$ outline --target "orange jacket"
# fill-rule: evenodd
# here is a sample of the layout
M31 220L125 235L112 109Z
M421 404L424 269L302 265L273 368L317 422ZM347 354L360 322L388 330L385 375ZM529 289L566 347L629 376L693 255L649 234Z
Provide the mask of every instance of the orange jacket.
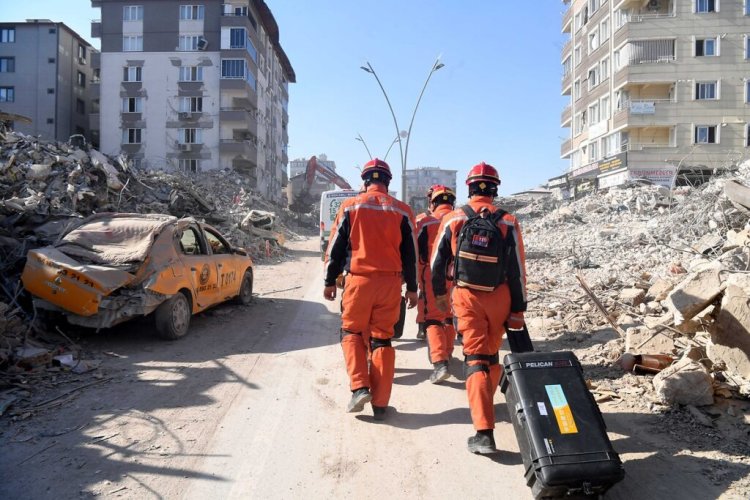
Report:
M325 286L332 286L339 275L344 270L356 275L392 273L402 273L408 291L417 292L416 271L416 243L414 231L415 225L412 211L408 205L390 196L383 184L375 183L368 186L366 191L342 203L333 226L326 255L326 267Z
M429 266L430 257L437 234L439 225L444 216L452 212L453 208L447 204L440 204L433 212L417 218L417 227L416 231L417 243L420 271L421 271L423 266Z
M448 267L453 261L456 251L458 236L467 218L466 214L459 208L444 216L438 230L438 234L431 257L432 282L435 296L446 295L446 286L445 281ZM520 225L516 218L508 213L503 216L498 226L504 237L511 225L514 229L513 233L515 244L510 255L506 277L506 283L509 288L511 297L511 312L524 312L526 308L526 285L525 254ZM471 196L468 205L477 213L486 206L493 213L499 208L492 204L492 198L488 196Z

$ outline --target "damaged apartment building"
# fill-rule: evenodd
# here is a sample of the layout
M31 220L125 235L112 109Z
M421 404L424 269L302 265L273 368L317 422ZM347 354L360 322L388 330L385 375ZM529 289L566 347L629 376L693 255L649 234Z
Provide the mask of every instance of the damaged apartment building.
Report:
M126 154L134 164L151 169L179 170L190 173L219 169L233 169L246 177L252 189L269 201L281 202L287 161L288 83L295 83L295 73L279 42L279 27L264 0L203 0L190 4L181 0L92 0L92 6L101 9L101 19L92 22L92 36L101 40L99 102L100 150L109 155Z
M716 169L735 168L746 156L750 142L750 80L748 74L750 55L750 2L743 0L562 0L568 7L563 14L561 33L569 36L562 49L562 95L571 98L561 115L561 125L569 132L561 147L561 158L570 161L566 177L550 179L556 189L575 197L592 190L608 188L639 180L664 185L701 182Z

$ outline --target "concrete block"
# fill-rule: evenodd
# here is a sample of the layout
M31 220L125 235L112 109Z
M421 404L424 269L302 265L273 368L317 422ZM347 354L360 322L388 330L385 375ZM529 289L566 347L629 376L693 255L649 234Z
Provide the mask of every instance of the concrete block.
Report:
M711 342L708 347L708 355L714 361L721 360L725 362L728 370L738 373L745 377L750 377L750 293L741 287L734 285L729 285L726 290L722 299L721 308L711 329Z
M718 263L698 272L691 273L671 291L665 300L665 305L673 314L675 325L679 325L698 314L715 300L722 293L722 286L719 272L720 265Z
M713 387L712 380L704 366L688 358L683 358L654 376L653 382L655 390L661 399L671 404L676 404L702 406L713 404Z
M625 288L620 291L618 300L623 303L631 306L636 307L643 302L646 294L645 291L639 288Z
M650 354L672 354L675 347L674 342L669 333L664 331L660 332L655 335L653 331L645 327L633 327L626 330L625 351L630 353L637 354L643 353Z
M661 302L661 301L665 300L668 295L674 288L674 284L670 281L663 279L659 279L647 290L646 297L653 301Z

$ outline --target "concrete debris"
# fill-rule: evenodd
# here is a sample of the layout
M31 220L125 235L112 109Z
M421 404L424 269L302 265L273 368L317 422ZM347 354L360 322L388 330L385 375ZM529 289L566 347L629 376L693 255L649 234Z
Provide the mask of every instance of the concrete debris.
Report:
M703 365L688 358L683 358L654 376L653 383L658 396L664 401L670 404L676 404L702 406L713 404L713 385L711 377Z
M679 186L671 190L655 186L623 186L592 193L580 199L563 201L547 198L526 201L525 205L514 200L513 212L522 223L526 251L535 258L527 260L529 303L526 316L531 335L573 341L584 335L585 351L581 354L596 366L610 366L624 353L665 354L681 359L689 352L712 370L711 376L705 370L701 378L710 385L712 377L724 377L722 394L731 393L733 397L746 398L750 350L750 320L747 279L750 273L750 160L697 186ZM620 331L622 339L612 338L604 345L590 344L598 331ZM707 401L705 385L686 388L703 402ZM498 199L498 205L508 209L505 199Z

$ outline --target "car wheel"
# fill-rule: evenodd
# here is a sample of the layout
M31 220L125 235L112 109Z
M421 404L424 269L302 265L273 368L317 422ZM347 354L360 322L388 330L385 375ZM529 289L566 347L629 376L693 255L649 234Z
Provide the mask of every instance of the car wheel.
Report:
M175 340L185 336L187 333L192 313L189 300L184 293L179 292L171 298L160 305L155 312L155 323L156 329L160 337L169 340Z
M253 286L253 277L252 270L249 269L245 271L240 287L238 296L234 300L235 303L241 305L248 305L252 302Z

